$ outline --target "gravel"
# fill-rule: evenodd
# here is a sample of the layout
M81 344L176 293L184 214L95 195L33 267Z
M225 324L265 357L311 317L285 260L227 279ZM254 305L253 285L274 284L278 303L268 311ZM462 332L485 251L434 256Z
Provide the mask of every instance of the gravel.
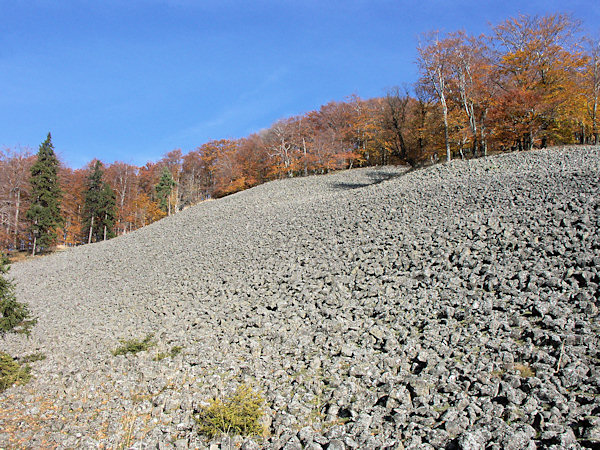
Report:
M314 177L276 181L219 200L206 202L125 236L12 265L19 301L27 302L39 320L30 337L7 336L1 347L18 358L41 352L46 358L31 364L34 378L27 386L15 386L0 394L0 447L240 448L302 449L437 448L477 449L596 448L600 443L600 271L600 147L578 147L515 153L412 170L401 167L367 168ZM263 438L223 437L210 440L198 434L193 416L211 397L227 395L243 383L249 383L266 398L264 425L269 435ZM151 332L157 345L142 353L112 356L121 339L143 338ZM157 360L158 352L168 353L176 345L183 351Z

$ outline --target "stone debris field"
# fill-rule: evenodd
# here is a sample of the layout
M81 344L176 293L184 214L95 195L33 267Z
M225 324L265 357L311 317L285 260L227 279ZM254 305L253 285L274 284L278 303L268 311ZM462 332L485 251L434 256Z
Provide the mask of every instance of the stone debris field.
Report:
M27 303L38 322L29 338L12 334L2 339L2 349L14 356L43 355L44 359L31 363L33 379L25 386L15 386L0 394L0 448L79 448L406 449L558 449L600 448L600 147L565 147L451 162L412 171L405 167L368 168L271 182L219 200L205 202L127 235L14 264L9 274L16 284L18 301ZM213 398L224 398L243 384L264 397L263 436L201 436L194 417ZM136 354L112 355L122 340L151 336L154 346Z

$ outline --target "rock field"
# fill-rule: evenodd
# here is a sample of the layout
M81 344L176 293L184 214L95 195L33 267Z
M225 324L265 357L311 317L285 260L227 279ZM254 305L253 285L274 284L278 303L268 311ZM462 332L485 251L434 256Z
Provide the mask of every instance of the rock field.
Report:
M40 352L47 358L31 363L34 380L0 393L0 448L76 448L409 449L529 449L600 448L600 147L569 147L454 162L412 171L399 167L366 168L322 176L275 181L216 201L205 202L128 235L12 265L10 274L17 284L18 300L28 303L38 322L29 339L11 334L0 342L2 349L19 358ZM245 382L264 395L266 437L208 439L199 435L193 416L210 398L226 395ZM112 356L121 339L142 338L152 332L157 346L135 355ZM183 347L181 353L156 361L158 352L168 353L175 345Z

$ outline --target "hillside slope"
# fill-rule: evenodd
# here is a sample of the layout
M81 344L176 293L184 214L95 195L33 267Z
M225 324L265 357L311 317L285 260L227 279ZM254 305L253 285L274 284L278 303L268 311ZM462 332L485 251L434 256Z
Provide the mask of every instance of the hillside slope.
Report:
M182 448L207 445L197 433L192 415L211 397L227 394L246 381L262 392L267 401L266 425L271 435L265 440L246 440L242 448L330 448L516 448L591 446L600 441L600 299L600 149L587 147L510 154L470 161L459 161L415 171L391 167L360 169L323 176L273 182L212 202L206 202L125 236L13 265L19 301L27 302L39 320L29 339L11 335L1 344L15 357L41 352L48 358L33 364L34 381L0 394L0 447L10 447L18 441L33 448L59 444L66 447L119 446ZM136 355L112 356L120 338L141 338L153 332L158 346ZM183 347L181 354L156 361L154 356L175 346Z

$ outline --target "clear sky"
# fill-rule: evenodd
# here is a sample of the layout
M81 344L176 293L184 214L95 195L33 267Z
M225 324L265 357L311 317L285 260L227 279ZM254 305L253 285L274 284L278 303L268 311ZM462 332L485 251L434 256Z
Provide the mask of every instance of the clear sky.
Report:
M454 31L462 28L475 35L488 30L488 25L521 13L572 12L590 34L598 33L600 21L600 0L446 0L77 0L0 0L0 147L30 146L35 152L50 130L59 157L68 165L77 169L96 157L107 163L117 160L139 165L158 160L167 151L179 148L185 153L211 139L242 137L271 125L275 120L315 109L332 100L342 100L353 93L363 98L385 95L386 88L416 81L415 57L418 34L435 29Z

